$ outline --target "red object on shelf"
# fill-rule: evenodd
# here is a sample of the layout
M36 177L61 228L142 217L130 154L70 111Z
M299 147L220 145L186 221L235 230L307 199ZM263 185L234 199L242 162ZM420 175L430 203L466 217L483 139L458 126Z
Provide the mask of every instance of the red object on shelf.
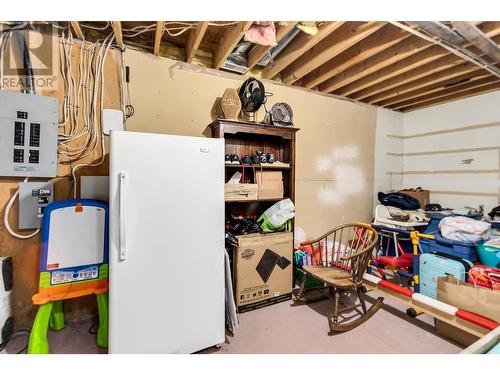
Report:
M456 312L456 316L462 319L466 320L484 328L490 330L492 330L496 328L500 325L499 323L495 321L485 317L465 310L460 310L460 309Z

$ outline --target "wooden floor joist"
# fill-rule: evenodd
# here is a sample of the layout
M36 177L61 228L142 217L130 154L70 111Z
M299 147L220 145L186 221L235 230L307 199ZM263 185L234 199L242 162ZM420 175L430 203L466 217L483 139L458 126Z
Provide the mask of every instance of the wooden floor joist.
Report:
M357 93L361 90L372 87L374 85L387 79L398 75L418 67L437 60L442 57L446 56L449 53L438 46L432 46L420 52L399 61L353 82L335 91L337 95L349 96L353 98L357 98Z
M218 46L213 55L213 67L218 70L224 63L227 58L242 38L245 32L249 29L253 22L246 21L244 22L240 22L236 25L231 27L224 35L220 41Z
M186 62L191 63L195 55L209 25L209 21L201 21L196 25L196 29L190 30L186 47Z
M384 26L384 23L376 22L354 22L350 23L346 23L340 27L317 44L308 51L294 61L281 72L282 82L290 84L296 81L344 51L350 47L364 39Z
M427 48L431 47L430 43L419 38L412 36L381 52L350 68L320 84L320 91L325 92L332 92L350 83L362 78L367 75L377 71Z
M314 47L318 43L341 26L345 22L338 21L333 22L326 22L318 27L318 32L314 35L309 35L302 32L293 40L290 43L277 57L273 62L263 69L262 73L262 77L266 79L272 79L288 66L310 49Z
M491 76L500 77L500 68L497 64L500 57L500 21L454 22L437 21L407 22L380 21L315 21L315 27L308 28L304 23L295 21L274 22L279 50L271 46L247 41L240 47L245 50L247 64L239 69L237 74L249 74L266 79L271 79L384 107L404 111L493 89L496 83L487 79ZM155 54L220 70L228 57L243 39L244 34L252 25L254 21L203 21L169 22L159 21L152 23L124 21L123 26L127 31L127 42ZM68 21L75 38L83 39L85 30L89 42L99 41L109 35L109 24L113 29L116 45L123 49L122 23L118 21L107 22L107 27L102 22L86 21L82 24L76 21ZM269 25L254 25L264 31L270 32ZM294 37L285 43L283 39L292 32ZM258 65L264 60L267 66ZM430 34L441 36L433 38Z
M443 90L451 86L456 86L470 81L489 76L489 74L483 70L478 69L472 72L464 74L454 77L449 78L443 81L439 82L417 89L407 92L403 94L398 94L391 98L382 101L377 104L383 107L388 106L401 103L401 102L420 97L421 96Z
M409 37L406 32L391 25L387 25L377 31L342 53L326 62L305 76L301 81L306 88L312 88L322 83L328 79L380 52Z
M78 39L83 40L84 40L84 36L79 22L77 21L70 21L71 27L75 33Z
M115 40L117 45L123 50L124 48L124 44L122 35L122 31L121 22L119 21L112 21L112 26L115 36Z
M485 85L483 85L469 89L470 90L459 91L448 95L440 96L434 99L431 99L425 102L410 105L406 107L397 109L406 112L407 112L428 107L433 105L446 103L451 101L489 92L494 91L500 90L500 82L496 78L495 82Z
M392 75L392 79L387 75L387 79L377 82L365 89L356 92L350 96L352 99L363 100L373 104L383 100L392 96L396 93L401 93L399 87L410 82L446 69L462 64L464 60L452 54L448 54L435 61L424 65L417 69L407 70L407 73L403 73L399 75ZM494 36L495 41L500 42L500 28L495 27L488 30L488 34ZM481 51L474 47L470 47L471 51L481 56L485 56Z

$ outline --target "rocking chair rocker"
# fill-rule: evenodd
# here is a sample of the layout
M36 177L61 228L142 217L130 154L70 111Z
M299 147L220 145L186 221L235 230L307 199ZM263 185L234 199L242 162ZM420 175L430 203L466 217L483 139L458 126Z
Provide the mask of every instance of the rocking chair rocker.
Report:
M383 298L379 297L371 307L367 309L364 296L363 276L366 270L374 248L378 241L378 234L367 225L361 224L345 224L331 230L319 238L301 244L301 249L309 250L312 254L312 265L302 266L305 276L296 295L297 300L303 302L312 302L327 298L333 298L333 313L329 321L330 332L344 332L359 326L373 316L383 304ZM340 294L350 290L356 290L360 303L345 307L340 309ZM311 276L327 284L322 288L314 288L328 292L319 294L312 289L305 290L306 283ZM357 319L346 322L339 322L339 316L343 313L356 310L362 307L362 313Z

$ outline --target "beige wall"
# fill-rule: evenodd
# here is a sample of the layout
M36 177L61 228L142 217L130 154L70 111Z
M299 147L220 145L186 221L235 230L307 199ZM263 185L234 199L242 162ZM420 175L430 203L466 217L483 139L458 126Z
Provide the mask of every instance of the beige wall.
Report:
M372 202L376 113L375 107L343 100L301 89L264 81L266 91L274 93L269 99L268 109L276 102L285 101L293 108L295 126L301 129L297 134L296 194L297 226L305 231L308 237L319 235L337 224L353 221L370 220L372 213ZM135 108L135 115L127 121L128 130L198 136L210 134L206 126L213 120L215 100L229 87L239 88L245 78L236 75L213 71L129 50L125 57L126 65L130 66L130 87L132 102ZM263 119L265 112L261 109L258 118Z
M295 125L301 129L297 135L296 198L298 239L316 236L340 223L371 219L373 198L374 143L376 123L376 107L346 101L300 89L265 81L266 90L275 94L269 100L268 108L277 101L284 101L292 106L295 116ZM209 136L207 125L212 121L219 108L215 103L227 87L239 88L244 79L235 75L201 69L190 65L129 50L125 53L125 62L130 68L130 91L135 113L127 122L127 130L197 136ZM36 310L31 306L31 295L37 291L39 237L27 241L13 240L1 226L0 233L1 246L0 255L14 255L15 283L13 300L14 312L18 326L30 326ZM117 53L112 51L107 65L106 108L118 108L119 97ZM67 320L89 317L95 313L95 303L92 298L66 304ZM18 181L13 179L0 178L0 209L4 209L9 196L13 193ZM56 180L57 199L67 199L71 186L67 176ZM83 170L81 174L105 174L108 170L106 165L98 170L92 169ZM11 221L15 229L17 208L13 207ZM41 94L62 97L62 90ZM265 117L262 110L258 119Z

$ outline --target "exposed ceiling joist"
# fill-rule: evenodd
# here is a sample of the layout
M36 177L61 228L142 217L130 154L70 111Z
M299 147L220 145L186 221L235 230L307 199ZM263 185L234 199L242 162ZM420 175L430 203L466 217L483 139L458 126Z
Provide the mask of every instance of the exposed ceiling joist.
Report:
M224 63L227 58L236 46L243 36L245 32L249 29L253 22L244 21L246 22L240 22L226 31L221 39L217 48L214 52L213 59L213 67L218 70Z
M496 43L479 29L478 27L473 24L469 22L452 22L453 27L464 37L483 52L494 59L498 62L500 62L500 48L497 43Z
M458 45L466 41L462 37L452 30L445 25L440 22L432 21L412 21L408 23L415 25L432 36L438 38L451 44Z
M312 48L290 64L289 66L282 71L281 76L284 83L290 84L296 81L347 49L375 32L384 26L385 24L381 22L354 22L350 23L346 23L318 43Z
M164 25L164 21L157 21L156 24L155 34L154 49L154 55L159 55L160 51L161 41L163 34Z
M476 71L451 78L417 90L411 91L403 95L387 100L386 106L389 106L393 109L403 108L415 104L426 101L426 98L434 98L447 90L462 87L466 84L470 84L481 79L492 77L488 73L483 70L476 70Z
M354 66L331 78L320 84L320 91L327 92L332 92L340 88L365 76L421 51L431 46L431 44L417 37L412 37L402 41L391 47L377 54Z
M500 82L496 81L495 82L483 85L481 84L478 86L468 89L461 89L445 95L420 103L399 109L406 112L427 107L438 104L444 104L444 103L476 95L498 90L500 89Z
M445 69L440 71L429 74L422 78L413 80L405 84L372 97L368 98L368 102L375 104L385 99L397 96L422 87L426 87L434 83L443 81L449 78L456 77L460 75L474 71L478 69L475 65L469 62L463 62L449 69Z
M84 40L84 36L79 22L77 21L70 21L71 27L75 33L78 39L83 40Z
M305 33L300 34L288 45L284 51L282 51L278 57L262 71L262 77L266 79L271 79L273 78L294 61L330 34L341 26L345 22L338 21L333 22L326 22L318 27L318 31L316 35L309 35Z
M189 34L188 39L186 46L186 61L190 64L194 57L195 56L201 42L209 25L209 21L199 21L195 29L191 30Z
M500 69L493 66L482 58L462 47L457 45L453 45L449 43L442 40L430 37L399 22L390 22L393 24L404 29L409 32L418 36L425 40L427 40L441 46L456 55L479 66L480 67L487 70L492 74L500 78Z
M363 95L363 99L372 104L377 104L389 98L400 95L406 92L413 90L418 87L422 87L422 83L426 83L433 82L439 79L444 79L453 77L465 73L480 69L477 65L470 63L456 57L455 55L450 54L435 62L410 71L404 74L394 77L368 89L375 94L369 96ZM494 39L500 41L500 35ZM478 49L472 48L474 52ZM482 70L488 73L486 70Z
M424 95L440 91L452 87L458 86L468 82L489 76L489 73L479 69L478 70L468 73L452 77L440 82L435 83L418 89L412 90L385 100L378 103L378 105L386 107L387 106L399 105L405 101L406 105L411 104L411 101Z
M119 21L112 21L112 26L115 36L116 43L120 48L120 49L124 50L124 46L122 32L121 22Z
M337 56L320 66L304 77L301 81L306 88L312 88L320 84L328 79L378 53L396 44L409 36L406 32L391 25L385 25L384 27Z
M443 57L433 62L423 65L420 68L408 70L404 73L394 76L394 74L387 75L387 79L377 82L374 80L372 85L351 95L351 99L364 100L370 103L375 104L384 99L401 93L402 86L410 82L443 70L462 64L464 60L453 54L448 53ZM494 40L500 43L500 24L491 23L483 27L488 36L495 36ZM474 47L470 47L470 51L481 56L481 51ZM441 52L446 51L438 46L430 48L438 48ZM405 63L406 59L401 62Z
M371 90L372 87L378 83L408 71L437 60L449 54L448 52L437 46L432 46L422 51L397 62L366 76L341 88L334 93L347 96L353 95L352 97L357 99L358 95L355 95L361 90Z
M248 62L247 69L251 69L274 47L272 46L256 45L249 53L247 58ZM278 26L276 33L276 41L279 43L283 38L286 35L294 28L297 23L289 21L284 25Z

